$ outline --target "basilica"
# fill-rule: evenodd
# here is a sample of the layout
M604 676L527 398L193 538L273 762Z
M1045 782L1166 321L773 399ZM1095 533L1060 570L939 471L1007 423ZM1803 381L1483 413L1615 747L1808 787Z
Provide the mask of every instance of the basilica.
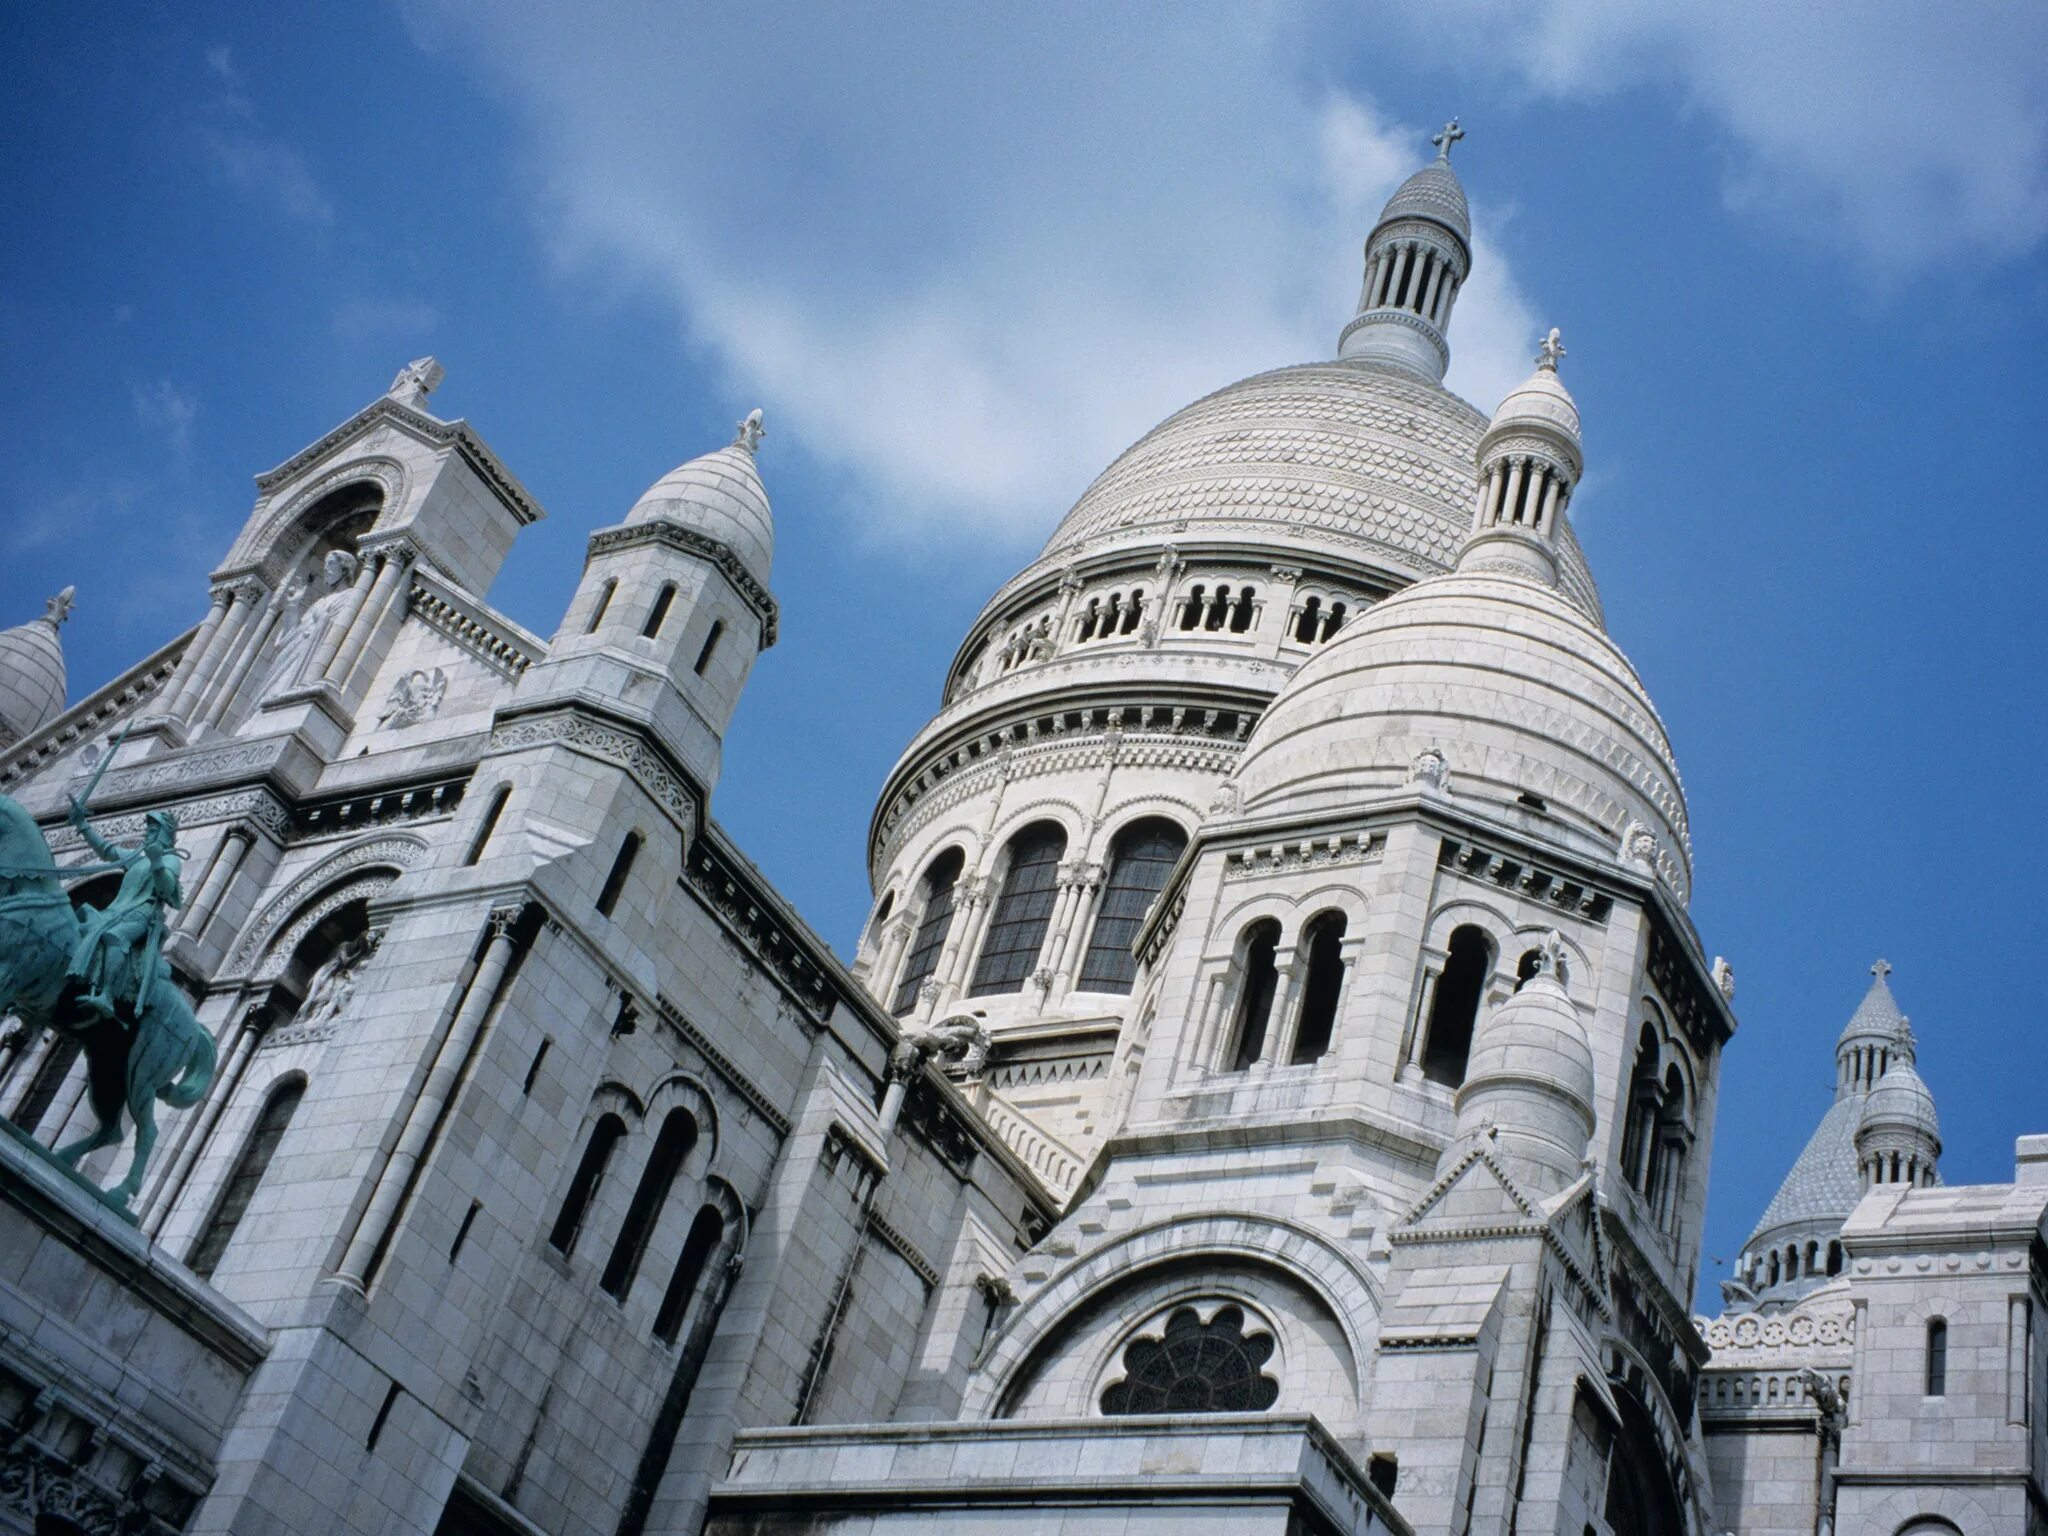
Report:
M771 440L759 411L594 532L568 609L531 630L488 599L507 552L544 511L471 422L436 414L434 359L270 470L183 631L112 679L72 690L61 644L70 592L0 637L0 1531L4 1532L712 1536L2043 1536L2048 1514L2048 1135L2019 1138L2010 1184L1944 1184L1939 1120L1886 965L1845 991L1833 1097L1705 1317L1693 1314L1722 1054L1738 1044L1735 978L1688 916L1694 844L1673 742L1604 615L1571 515L1587 454L1557 332L1490 414L1444 389L1453 315L1474 259L1452 123L1368 232L1359 302L1325 357L1230 383L1172 415L1107 467L967 632L876 800L865 846L874 905L850 960L831 952L714 817L723 735L777 630Z

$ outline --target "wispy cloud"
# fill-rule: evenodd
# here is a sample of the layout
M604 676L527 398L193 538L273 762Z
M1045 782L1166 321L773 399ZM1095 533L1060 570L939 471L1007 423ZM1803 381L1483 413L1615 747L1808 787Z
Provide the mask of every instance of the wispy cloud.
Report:
M263 129L256 106L241 90L242 82L227 45L214 45L204 51L206 71L227 87L203 104L199 136L213 173L226 184L273 207L292 220L318 228L330 227L336 219L336 208L300 147Z
M335 309L330 328L337 339L351 343L389 340L402 341L424 337L439 324L439 312L431 305L417 300L360 298L343 302Z
M191 449L193 428L199 411L199 402L195 394L167 378L131 386L131 395L138 420L147 428L161 434L173 455L179 458L185 457Z
M762 28L754 18L604 3L577 8L423 0L407 12L420 39L480 69L520 112L537 228L566 271L615 283L622 272L671 304L689 341L718 360L736 410L760 402L785 423L781 437L850 472L847 502L875 531L911 544L961 535L1020 542L1042 535L1105 462L1165 414L1226 381L1266 367L1331 355L1360 285L1360 246L1382 199L1430 154L1424 131L1387 118L1363 97L1304 85L1279 12L1100 10L1055 4L1009 14L999 35L968 11L817 8L799 27ZM1454 382L1488 404L1525 368L1534 325L1497 242L1483 240L1484 263L1454 325Z

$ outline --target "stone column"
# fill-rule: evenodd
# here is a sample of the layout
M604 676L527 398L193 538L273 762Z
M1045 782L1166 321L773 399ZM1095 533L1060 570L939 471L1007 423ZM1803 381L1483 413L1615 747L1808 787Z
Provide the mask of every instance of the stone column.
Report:
M513 933L521 908L494 908L489 917L491 937L435 1059L425 1085L406 1116L401 1136L377 1181L370 1201L334 1279L359 1292L366 1290L372 1263L383 1245L430 1138L453 1091L513 961L517 945Z
M1435 323L1435 313L1439 295L1442 288L1448 265L1440 258L1433 263L1428 286L1420 311L1424 317Z
M369 594L357 610L330 666L324 674L346 698L354 682L354 671L375 636L382 631L395 606L405 597L403 580L409 573L413 553L409 545L398 541L377 551L379 567Z
M1404 242L1399 248L1399 252L1390 284L1383 301L1384 307L1398 307L1409 269L1415 254L1415 247Z
M1517 505L1527 461L1518 455L1510 461L1511 466L1501 504L1501 513L1504 520L1520 521Z
M149 1236L159 1238L201 1152L211 1140L238 1089L262 1032L259 1025L265 1010L260 999L241 1010L231 1046L206 1098L193 1114L185 1118L182 1131L141 1202L140 1209L147 1215Z
M178 708L188 719L197 720L228 657L236 648L250 619L255 595L261 590L252 583L236 582L228 590L228 603L223 621L217 626L202 657L177 701Z
M182 697L190 687L216 636L232 602L232 588L220 588L213 591L210 609L159 698L159 712L169 716L176 713Z
M254 841L253 834L244 828L234 827L229 829L191 904L185 911L178 928L195 943L203 939L205 929L227 887L238 873Z
M1536 525L1539 530L1547 530L1553 527L1559 504L1561 492L1561 477L1554 471L1547 475L1544 494Z
M272 604L255 625L250 642L230 677L224 680L221 689L207 711L209 722L225 719L248 689L253 678L260 680L260 665L274 638L283 619L284 609L281 604Z
M1305 952L1292 948L1276 949L1274 960L1275 968L1285 985L1279 988L1270 1012L1256 1067L1262 1070L1286 1064L1291 1056L1298 1022L1298 1005L1302 988L1302 973L1306 960Z
M908 913L900 913L886 926L871 975L874 995L886 1007L899 978L900 965L915 927Z
M252 580L240 586L238 606L246 621L238 625L232 638L217 647L222 652L219 665L213 674L210 688L203 698L195 697L193 709L187 714L194 726L211 726L224 718L262 645L273 633L278 614L263 611L267 591Z

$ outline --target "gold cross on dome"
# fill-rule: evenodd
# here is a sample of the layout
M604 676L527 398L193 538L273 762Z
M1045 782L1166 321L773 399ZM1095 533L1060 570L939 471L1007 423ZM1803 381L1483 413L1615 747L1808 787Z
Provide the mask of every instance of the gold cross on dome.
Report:
M1457 119L1453 117L1437 135L1433 136L1431 142L1439 147L1439 158L1448 162L1452 145L1466 136Z

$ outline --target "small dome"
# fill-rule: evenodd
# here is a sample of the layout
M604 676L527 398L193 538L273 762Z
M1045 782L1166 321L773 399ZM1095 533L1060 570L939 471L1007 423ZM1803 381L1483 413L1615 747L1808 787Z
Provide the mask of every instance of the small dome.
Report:
M44 726L63 712L67 695L66 665L58 631L71 608L73 588L69 587L46 603L46 615L25 624L0 632L0 747L8 746Z
M1472 1043L1464 1084L1458 1096L1461 1107L1488 1084L1515 1083L1554 1091L1585 1112L1590 1130L1596 1091L1595 1068L1590 1045L1577 1011L1554 974L1543 969L1481 1022Z
M771 570L775 529L766 490L758 471L755 449L762 435L761 412L756 410L742 423L734 443L683 464L662 477L641 496L625 520L630 525L663 519L690 528L728 545L754 577L765 585Z
M1887 1044L1910 1041L1910 1027L1889 986L1887 978L1892 968L1886 961L1880 960L1871 967L1874 980L1838 1039L1838 1046L1866 1040Z
M1626 833L1646 830L1657 845L1648 857L1682 902L1689 898L1690 848L1683 789L1661 720L1631 664L1598 627L1557 591L1517 576L1474 569L1418 582L1371 607L1293 674L1254 728L1235 774L1247 816L1349 814L1375 798L1410 793L1417 756L1434 748L1446 759L1453 794L1503 806L1538 798L1558 835L1578 839L1588 855L1614 857Z
M1567 440L1576 452L1581 443L1581 421L1575 401L1559 378L1552 349L1559 355L1563 349L1556 344L1557 333L1554 329L1545 344L1544 359L1529 378L1503 399L1493 416L1487 434L1488 439L1511 431L1546 430Z
M1461 184L1447 159L1440 158L1411 175L1396 191L1385 206L1378 221L1381 226L1403 218L1420 218L1434 222L1450 230L1469 251L1471 231L1468 203Z
M1939 1145L1938 1119L1931 1092L1912 1064L1900 1056L1894 1059L1866 1100L1858 1127L1858 1138L1879 1131L1904 1132L1924 1136Z

